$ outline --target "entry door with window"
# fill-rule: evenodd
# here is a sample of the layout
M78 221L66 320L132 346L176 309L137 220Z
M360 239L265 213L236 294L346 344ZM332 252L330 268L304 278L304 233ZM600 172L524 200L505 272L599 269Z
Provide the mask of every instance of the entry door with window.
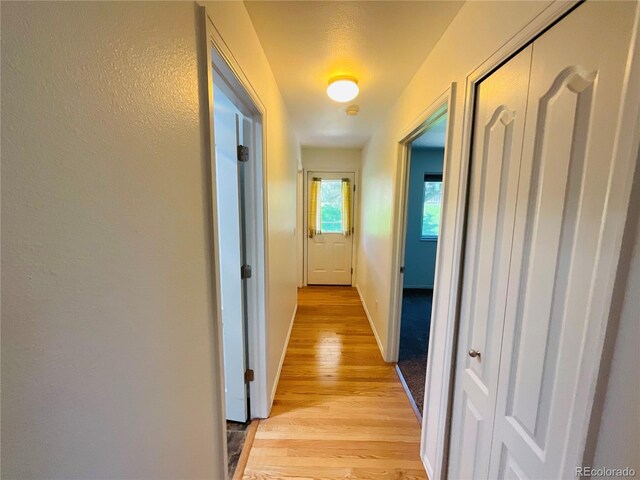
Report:
M311 285L351 285L352 268L353 207L355 173L330 173L308 172L307 184L307 283Z

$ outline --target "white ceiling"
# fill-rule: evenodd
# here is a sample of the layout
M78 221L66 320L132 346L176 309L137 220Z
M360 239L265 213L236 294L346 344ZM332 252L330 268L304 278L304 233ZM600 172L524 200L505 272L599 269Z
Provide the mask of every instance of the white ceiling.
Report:
M443 115L424 132L416 139L412 142L411 146L421 148L444 148L445 146L447 122L447 115Z
M434 46L463 3L455 1L244 1L271 66L303 146L332 146L355 147L364 145L378 123L396 100ZM338 74L350 74L358 78L361 93L353 102L344 104L334 102L326 96L327 79ZM348 117L343 110L350 104L360 105L360 114L355 117Z

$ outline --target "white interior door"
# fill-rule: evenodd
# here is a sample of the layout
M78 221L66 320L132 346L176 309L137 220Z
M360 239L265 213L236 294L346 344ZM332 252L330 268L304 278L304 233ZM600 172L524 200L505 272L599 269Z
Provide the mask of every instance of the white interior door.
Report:
M489 478L572 478L581 462L589 415L590 391L598 366L591 361L598 353L585 346L607 308L611 292L595 288L610 176L613 165L614 142L628 50L636 2L586 2L534 42L521 171L506 312Z
M487 477L488 472L495 400L509 269L510 252L517 194L520 156L524 133L527 90L532 47L528 47L479 85L475 120L476 132L473 145L468 226L463 284L452 433L450 479L479 479ZM479 353L473 357L468 356L473 350Z
M478 86L467 239L449 469L451 478L485 478L552 479L573 477L582 460L592 399L600 352L587 347L594 344L609 308L612 292L596 288L598 271L614 272L618 256L608 256L609 265L601 261L606 216L619 214L608 209L615 136L628 49L636 5L632 2L586 2Z
M227 419L240 422L247 421L247 390L244 377L246 367L244 305L245 299L241 269L243 262L243 252L241 210L237 150L242 118L238 110L219 88L214 88L214 126L216 179L218 214L217 236L220 277L223 337L226 411Z
M349 215L353 221L354 185L355 177L354 173L337 173L309 172L307 182L307 213L309 202L309 193L311 189L311 182L318 177L321 181L320 197L318 203L318 214L321 233L311 236L307 235L307 284L312 285L351 285L352 269L352 232L345 236L342 231L342 213L341 209L342 199L341 187L343 178L348 178L350 182L352 199Z

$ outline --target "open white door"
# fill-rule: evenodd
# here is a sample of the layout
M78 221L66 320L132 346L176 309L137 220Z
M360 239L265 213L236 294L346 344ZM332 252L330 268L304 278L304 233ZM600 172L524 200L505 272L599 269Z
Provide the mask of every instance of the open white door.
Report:
M214 88L214 117L215 159L218 214L218 224L214 226L217 230L220 275L225 384L226 415L228 420L246 422L248 415L245 376L246 365L244 304L245 300L241 270L243 262L243 250L238 158L239 130L242 124L241 114L219 88Z
M308 172L307 203L307 283L311 285L351 285L352 271L352 253L353 223L354 173L330 173ZM314 194L316 202L315 207L316 217L315 226L311 212ZM345 195L350 195L350 200L345 208Z

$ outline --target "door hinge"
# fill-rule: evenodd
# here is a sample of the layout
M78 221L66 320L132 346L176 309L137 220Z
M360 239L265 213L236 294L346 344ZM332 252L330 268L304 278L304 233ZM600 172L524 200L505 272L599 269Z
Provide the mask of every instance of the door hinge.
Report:
M251 278L252 274L251 266L249 265L245 265L241 266L241 279L246 279Z
M354 183L353 188L354 193L356 190L356 186Z
M404 273L405 269L404 265L403 267L402 265L400 268L400 273Z
M249 147L241 145L237 145L237 160L240 162L247 162L249 159Z
M351 269L351 274L353 274L353 266Z
M245 383L248 383L254 381L254 373L253 369L247 369L244 374L244 379Z

